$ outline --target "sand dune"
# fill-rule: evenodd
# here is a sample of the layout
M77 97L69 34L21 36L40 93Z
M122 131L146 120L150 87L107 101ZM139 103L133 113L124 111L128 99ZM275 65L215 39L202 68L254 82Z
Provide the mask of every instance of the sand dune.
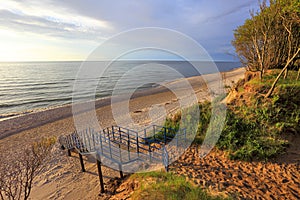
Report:
M251 162L235 161L229 160L223 152L215 150L203 159L199 158L197 147L191 147L177 162L172 165L172 171L182 175L185 175L197 185L201 187L208 187L208 189L214 193L221 192L233 196L237 195L236 198L243 199L300 199L300 192L299 188L300 184L300 168L299 163L255 162Z

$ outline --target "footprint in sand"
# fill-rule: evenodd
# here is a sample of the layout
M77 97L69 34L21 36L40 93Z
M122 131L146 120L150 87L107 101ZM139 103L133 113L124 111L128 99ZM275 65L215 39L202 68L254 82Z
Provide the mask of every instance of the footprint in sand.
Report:
M144 112L140 110L137 110L132 113L137 114Z

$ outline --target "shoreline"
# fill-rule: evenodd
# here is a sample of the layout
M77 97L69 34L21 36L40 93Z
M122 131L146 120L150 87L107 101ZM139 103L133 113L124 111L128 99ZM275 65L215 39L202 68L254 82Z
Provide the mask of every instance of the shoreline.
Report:
M60 120L68 118L73 116L72 109L72 104L63 105L47 108L42 108L35 110L25 111L18 115L7 118L0 119L0 127L2 127L0 130L0 140L14 134L44 125L50 123ZM139 101L144 101L145 98L152 96L160 96L165 93L167 94L169 90L162 86L158 86L158 87L146 89L141 91L134 92L130 100ZM208 75L197 76L180 79L173 80L166 83L168 85L177 83L183 80L188 80L193 87L194 87L195 93L202 91L204 86L205 86L205 82L198 80L202 80L204 76L210 76ZM111 96L95 100L95 106L96 110L100 109L107 106L111 105ZM244 68L236 68L226 72L221 72L230 78L237 76L242 77L244 73ZM90 110L83 110L84 112L88 112ZM146 108L138 108L142 110ZM229 84L232 82L229 79ZM226 84L224 82L224 87ZM82 103L83 105L87 103Z
M14 118L21 117L25 115L41 112L58 108L67 107L72 105L72 103L62 103L64 104L50 105L47 107L42 107L31 109L13 112L11 112L0 114L0 122L3 121L9 120ZM153 93L150 91L158 89L162 86L159 85L154 87L145 88L141 90L139 90L133 95L137 95L136 93L142 93L137 96L136 96L133 98L144 96L148 96L146 95ZM178 79L170 80L172 81L161 82L164 84L175 82L181 79L187 79L195 77L199 77L207 75L210 75L208 74L203 74L205 75L196 76L192 76ZM244 69L244 67L237 67L229 70L220 72L221 74L226 73L234 71L241 69ZM104 100L108 98L111 98L111 96L106 96L104 97L100 97L95 99L95 102L98 102Z

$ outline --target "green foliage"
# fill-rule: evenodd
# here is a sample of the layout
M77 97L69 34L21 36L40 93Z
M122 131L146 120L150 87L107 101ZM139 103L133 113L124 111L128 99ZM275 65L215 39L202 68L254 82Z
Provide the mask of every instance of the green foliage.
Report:
M300 101L299 97L300 89L300 85L298 82L287 80L281 80L273 96L269 99L259 98L255 95L275 79L277 71L275 71L264 77L264 82L257 82L253 80L247 83L248 87L256 88L254 92L248 94L252 100L247 99L248 103L237 106L238 105L234 105L228 110L227 117L227 121L218 145L220 148L228 150L231 158L236 159L250 160L255 159L268 159L284 152L284 150L288 142L282 139L282 135L291 133L296 134L300 133L299 121L300 117Z
M238 159L250 161L254 159L265 160L273 157L283 152L286 142L278 138L279 133L276 129L275 132L269 132L274 128L268 121L270 118L269 111L266 109L245 110L246 106L239 109L239 113L229 110L226 124L218 143L218 147L225 150L228 150L230 159ZM249 117L249 113L257 117L256 119Z
M166 119L164 126L168 128L171 128L177 131L180 127L188 128L187 129L187 133L191 133L192 132L196 134L194 142L198 143L202 143L204 138L211 119L211 103L207 101L203 103L198 105L195 105L186 109L181 112L177 112L173 117L169 118ZM162 131L161 133L155 136L156 137L160 137L164 136ZM185 115L184 119L181 115Z
M251 18L246 20L244 24L238 27L234 32L234 39L232 42L241 61L250 70L263 72L267 69L279 68L283 68L289 58L297 52L297 48L299 48L300 42L300 5L299 0L265 0L260 2L260 9L256 12L251 11ZM297 58L291 62L291 66L295 65Z
M194 137L197 133L197 129L199 121L199 107L198 105L194 105L184 109L180 112L174 113L176 114L171 117L166 119L166 120L163 126L166 127L159 130L154 135L150 133L150 134L147 133L146 135L152 135L146 139L150 141L156 139L163 140L166 132L166 136L170 139L175 137L175 136L179 129L181 132L179 133L183 134L183 130L185 129L185 133L187 133L186 138L188 140L193 139Z
M300 100L299 96L300 92L300 81L281 80L271 99L265 99L257 93L267 89L279 71L275 70L268 75L264 77L262 82L255 79L248 82L246 86L252 88L254 92L246 93L241 90L239 90L243 97L238 99L235 104L229 106L227 110L225 126L217 144L217 147L228 152L230 158L234 159L249 160L266 160L283 153L289 143L281 138L285 134L300 134ZM209 137L209 125L212 119L212 105L208 101L199 105L199 121L197 129L197 134L194 141L196 143L201 144L205 138ZM172 127L178 127L180 121L180 117L178 113L176 120L168 119L166 124ZM295 75L295 72L290 72L291 77Z
M150 199L173 200L181 199L184 200L211 200L226 199L221 197L215 197L210 195L199 187L192 185L192 183L188 182L184 177L176 175L171 173L159 172L151 172L147 173L138 173L131 176L130 179L138 181L141 186L135 190L131 197L133 199L145 199L152 200Z
M205 103L199 104L200 116L197 130L197 134L194 142L200 144L202 143L205 137L207 129L208 129L209 123L211 119L211 103L207 102L203 102Z

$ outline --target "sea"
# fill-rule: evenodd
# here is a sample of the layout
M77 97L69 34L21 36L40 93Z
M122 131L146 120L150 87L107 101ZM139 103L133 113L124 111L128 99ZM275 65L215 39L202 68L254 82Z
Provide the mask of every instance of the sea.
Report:
M93 74L92 78L88 76L82 76L82 72L89 71L89 63L80 61L72 62L4 62L0 63L0 119L3 119L27 112L32 111L71 104L73 100L75 83L79 81L84 81L90 88L75 95L77 99L85 99L93 90L95 98L99 99L108 97L112 95L115 89L124 93L133 90L145 90L156 87L165 82L171 81L183 77L190 77L214 72L210 69L212 63L198 61L196 66L200 66L200 74L190 62L184 61L134 61L118 61L104 65L102 61L92 62L92 65L102 67L101 74ZM239 62L219 62L214 62L220 72L227 71L242 66Z

